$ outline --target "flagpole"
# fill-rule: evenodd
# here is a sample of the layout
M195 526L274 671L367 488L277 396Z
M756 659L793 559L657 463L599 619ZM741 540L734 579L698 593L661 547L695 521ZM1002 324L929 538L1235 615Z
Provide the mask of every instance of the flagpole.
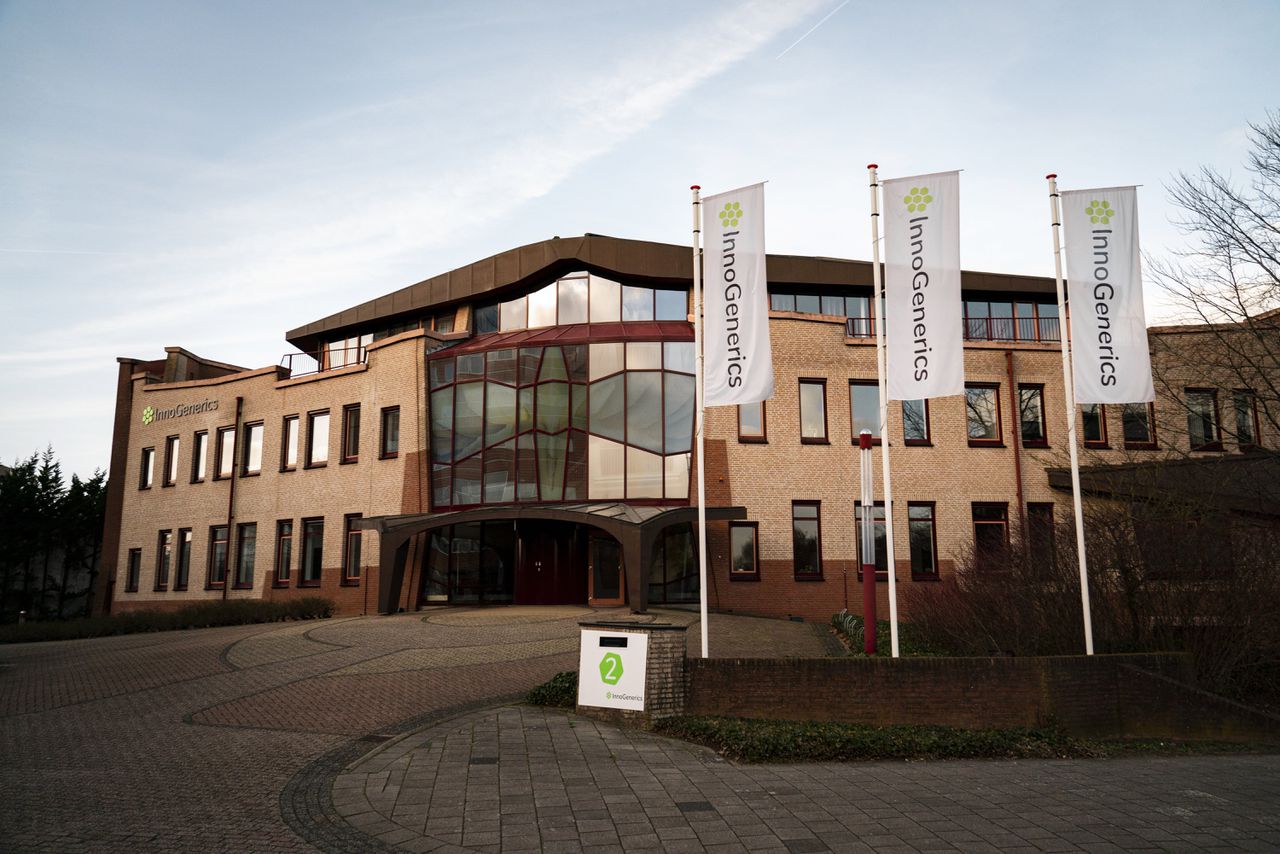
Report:
M1061 226L1060 202L1055 173L1046 176L1049 183L1049 191L1055 264L1056 287L1059 313L1061 349L1068 438L1077 548L1086 654L1093 655L1094 651L1081 495L1076 437L1076 413L1071 366L1069 327L1066 310L1062 268L1060 231Z
M889 435L887 417L888 405L886 388L884 298L880 259L878 164L869 164L874 298L873 321L876 331L880 434L882 457L882 470L886 525L888 593L890 614L891 654L895 659L900 655L896 592L896 569L891 478L890 472ZM874 512L874 506L863 507L864 517ZM864 556L864 562L874 563L874 555Z
M693 237L693 304L696 358L695 363L695 421L697 472L697 490L700 604L701 658L709 658L707 558L704 460L705 452L704 429L704 372L702 338L701 213L700 186L694 184L691 188L692 196Z

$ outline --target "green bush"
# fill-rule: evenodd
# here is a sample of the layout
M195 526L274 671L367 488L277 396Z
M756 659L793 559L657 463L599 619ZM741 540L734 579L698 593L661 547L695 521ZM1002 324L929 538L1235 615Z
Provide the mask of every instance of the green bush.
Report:
M526 701L532 705L571 708L575 708L578 686L578 675L576 671L565 671L557 674L549 681L532 689L526 696Z
M659 733L709 747L731 759L748 762L774 762L933 759L1090 757L1107 754L1104 748L1096 744L1069 738L1053 730L973 730L936 726L894 726L880 727L834 723L804 722L727 718L681 716L657 720L654 728Z
M914 629L910 623L899 622L899 648L901 656L946 656L954 653L930 642ZM843 610L833 615L831 623L834 629L843 636L851 652L856 655L863 655L864 633L864 617ZM889 656L891 652L891 637L889 621L876 620L877 656Z
M214 600L193 603L171 612L147 611L131 611L116 615L64 621L32 622L0 626L0 643L13 643L60 640L183 629L323 618L332 616L335 605L332 600L322 597L304 597L299 599L280 602L252 600Z

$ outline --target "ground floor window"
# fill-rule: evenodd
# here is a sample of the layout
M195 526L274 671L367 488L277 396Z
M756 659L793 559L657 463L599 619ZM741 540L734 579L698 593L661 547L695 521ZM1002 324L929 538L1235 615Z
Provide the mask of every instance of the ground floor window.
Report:
M798 580L822 579L820 532L820 503L808 501L793 501L793 575Z
M176 591L187 590L189 579L193 537L191 528L183 528L178 530L178 556L173 588Z
M424 565L422 598L427 602L478 603L503 603L513 601L515 590L517 543L515 524L511 519L494 521L462 523L437 529L429 535L429 549ZM543 567L537 566L540 575Z
M730 579L735 580L759 580L759 570L758 526L755 522L736 522L730 524Z
M293 544L293 520L279 520L277 524L277 540L275 562L275 584L281 586L287 585L290 579L290 569L292 560Z
M887 580L888 570L888 554L885 509L883 502L876 502L871 511L871 516L875 546L874 562L877 580ZM858 573L861 579L862 564L868 561L862 550L862 540L861 533L864 516L864 508L861 502L855 502L855 537L857 545Z
M691 525L668 527L661 537L650 568L649 585L649 600L651 604L685 603L699 601L699 587L697 545Z
M155 582L155 590L159 591L167 589L173 554L173 530L163 530L158 533L157 562Z
M211 526L210 538L209 563L207 581L207 586L219 586L225 584L226 578L228 558L228 539L229 535L228 526Z
M361 514L348 514L344 519L344 582L350 584L358 584L361 573L361 558L362 530L356 527L356 523L361 518Z
M302 544L300 584L306 586L319 586L322 568L324 524L324 518L302 519Z
M256 558L256 523L245 523L238 526L237 536L238 546L235 583L235 588L252 588L254 581L254 573Z
M916 579L936 579L938 574L935 517L935 505L931 502L908 502L908 515L909 537L912 577Z
M1008 546L1008 503L984 502L975 502L971 505L974 530L974 561L978 568L998 569L1002 567Z
M125 592L136 592L138 589L142 556L142 549L129 549L127 566Z

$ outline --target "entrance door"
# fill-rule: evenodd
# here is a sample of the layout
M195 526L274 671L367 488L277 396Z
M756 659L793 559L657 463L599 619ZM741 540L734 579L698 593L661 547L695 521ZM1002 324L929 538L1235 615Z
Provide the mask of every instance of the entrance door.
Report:
M594 533L590 538L589 549L590 595L590 603L594 605L625 605L625 582L619 542L610 537Z
M586 566L581 554L576 526L568 523L538 521L520 525L521 552L520 569L516 587L516 600L521 604L580 604L585 602L587 593Z

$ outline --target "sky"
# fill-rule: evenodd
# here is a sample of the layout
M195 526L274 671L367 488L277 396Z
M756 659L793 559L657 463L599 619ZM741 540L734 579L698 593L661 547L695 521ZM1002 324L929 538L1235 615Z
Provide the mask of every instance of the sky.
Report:
M1044 174L1056 171L1063 189L1139 184L1143 250L1164 258L1184 244L1165 188L1178 173L1206 166L1243 178L1249 129L1278 104L1280 4L1149 2L870 3L859 0L680 2L247 2L0 0L0 460L7 463L52 445L68 476L108 468L118 356L159 359L168 345L250 368L275 364L289 351L285 331L425 278L526 243L589 232L676 243L690 241L689 185L712 193L767 179L769 251L865 259L871 255L866 163L877 162L883 179L961 168L961 264L968 269L1051 276L1054 272ZM1172 319L1161 295L1147 284L1148 320Z

